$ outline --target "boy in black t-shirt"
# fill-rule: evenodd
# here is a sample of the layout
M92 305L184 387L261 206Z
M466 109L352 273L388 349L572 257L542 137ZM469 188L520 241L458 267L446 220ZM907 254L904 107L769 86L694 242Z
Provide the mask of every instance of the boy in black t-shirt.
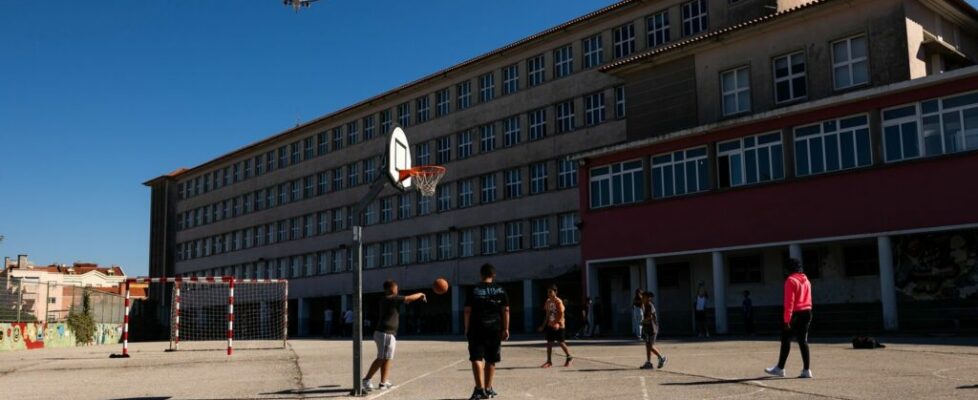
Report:
M399 327L399 309L401 304L407 304L419 300L426 302L426 297L424 293L417 293L407 296L398 296L398 284L392 280L384 281L385 296L379 302L380 311L377 327L374 333L374 340L377 346L377 356L371 365L366 376L362 381L362 385L365 390L369 391L374 389L371 379L378 369L381 371L381 381L379 385L379 389L389 389L393 386L388 379L390 366L393 358L396 346L396 340L395 336Z
M482 281L472 289L466 299L464 311L464 323L465 331L468 341L468 347L475 383L475 388L470 400L488 399L497 395L492 387L495 368L495 364L501 361L501 341L509 339L509 307L508 296L502 287L494 283L495 269L491 264L484 264L480 271Z

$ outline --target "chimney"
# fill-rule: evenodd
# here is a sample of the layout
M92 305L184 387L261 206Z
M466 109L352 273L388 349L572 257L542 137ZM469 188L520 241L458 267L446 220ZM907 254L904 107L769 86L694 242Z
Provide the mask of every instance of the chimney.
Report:
M26 269L28 265L27 256L28 255L18 255L17 258L17 267L22 269Z
M3 268L6 269L10 267L10 258L5 256L4 259L4 261Z

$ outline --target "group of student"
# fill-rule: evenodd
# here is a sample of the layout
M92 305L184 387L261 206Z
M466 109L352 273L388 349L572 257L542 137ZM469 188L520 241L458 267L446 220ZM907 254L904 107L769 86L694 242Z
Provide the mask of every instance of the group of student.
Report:
M463 323L475 386L470 400L492 399L498 395L493 386L496 366L501 360L501 342L509 339L510 316L508 295L504 289L495 282L496 270L491 264L484 264L480 270L481 281L471 289L465 299ZM799 260L789 259L786 263L787 276L784 287L784 309L780 351L777 365L764 370L767 374L783 377L792 337L798 341L804 366L800 378L812 378L809 349L807 339L812 317L811 285ZM425 294L420 292L406 296L399 295L397 283L389 280L384 283L385 296L379 301L380 316L374 336L378 354L361 383L365 390L390 389L389 370L395 353L400 305L418 301L427 302ZM563 350L565 358L564 367L570 367L574 359L566 342L566 329L565 306L559 297L556 284L547 289L547 298L543 306L544 320L537 330L546 336L547 359L542 368L552 368L552 353L555 344ZM637 291L635 304L640 320L639 334L645 345L646 362L639 368L644 369L663 368L668 360L655 344L660 329L651 291ZM589 307L585 307L582 315L586 324L593 326L588 316ZM381 376L379 385L375 388L371 380L379 370ZM703 297L705 311L705 291L701 290L696 303ZM748 307L749 293L745 293L744 307ZM657 356L657 367L652 365L652 355Z

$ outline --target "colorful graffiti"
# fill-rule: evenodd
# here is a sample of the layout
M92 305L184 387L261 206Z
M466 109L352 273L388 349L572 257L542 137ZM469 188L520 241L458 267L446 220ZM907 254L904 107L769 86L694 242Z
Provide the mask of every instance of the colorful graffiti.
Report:
M19 350L28 350L46 348L63 348L76 346L76 339L65 322L50 323L38 322L20 322L18 323L0 323L0 351ZM114 344L120 342L122 328L120 324L99 323L97 329L94 344Z
M896 282L898 293L906 299L923 300L978 299L978 231L958 231L945 233L910 235L898 238L895 244Z

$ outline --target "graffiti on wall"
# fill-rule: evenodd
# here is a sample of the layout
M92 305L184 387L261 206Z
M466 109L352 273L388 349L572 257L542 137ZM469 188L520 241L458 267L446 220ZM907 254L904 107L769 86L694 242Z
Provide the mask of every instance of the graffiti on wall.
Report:
M28 350L46 348L63 348L76 346L76 339L65 322L50 323L40 322L17 322L15 323L0 323L0 351L17 350ZM122 325L116 324L99 323L97 329L94 344L115 344L120 342Z
M978 231L957 231L943 233L908 235L895 239L895 262L896 284L899 295L908 300L933 300L978 299Z

